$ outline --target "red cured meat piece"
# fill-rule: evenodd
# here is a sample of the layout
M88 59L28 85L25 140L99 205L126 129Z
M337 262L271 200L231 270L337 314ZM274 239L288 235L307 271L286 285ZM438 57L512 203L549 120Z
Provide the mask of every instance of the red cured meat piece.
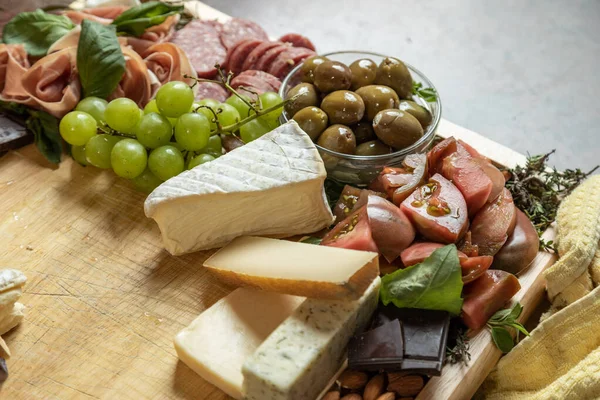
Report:
M267 71L271 74L281 79L283 79L291 70L295 66L300 63L305 59L314 55L316 53L310 49L295 47L291 47L284 52L280 53Z
M225 88L220 85L216 83L210 82L202 82L197 84L197 93L195 97L196 100L209 99L214 99L220 102L224 102L228 97L228 93Z
M307 37L294 33L289 33L282 36L278 41L286 43L291 43L295 47L300 47L307 48L311 50L315 51L316 49L314 45Z
M281 81L276 77L266 72L255 70L248 70L239 74L236 78L242 78L246 76L251 76L259 78L267 83L272 87L271 91L278 92L281 85Z
M227 65L229 70L235 73L239 73L243 70L242 67L248 56L253 50L263 42L262 40L257 40L251 39L242 42L236 46L234 51L230 55Z
M244 62L242 69L243 71L255 69L255 65L260 58L269 50L282 44L283 43L277 42L267 42L265 41L254 49L248 56Z
M225 61L227 53L226 49L221 43L218 32L214 25L214 21L207 21L193 20L182 29L176 32L171 41L185 51L199 77L204 78L212 78L216 75L217 71L214 65L217 64L223 65Z
M246 39L257 39L265 41L268 40L268 36L264 30L259 25L252 21L238 18L233 18L223 25L220 37L222 45L227 48L231 47L241 40Z
M264 53L255 64L254 69L256 70L267 71L270 67L273 62L281 53L292 47L288 44L284 44L282 43L278 46L272 48Z

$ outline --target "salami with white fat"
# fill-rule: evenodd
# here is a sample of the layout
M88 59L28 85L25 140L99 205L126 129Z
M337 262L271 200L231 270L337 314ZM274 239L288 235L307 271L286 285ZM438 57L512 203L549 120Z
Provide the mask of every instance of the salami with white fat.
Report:
M295 47L291 47L280 53L270 66L266 71L282 80L293 68L295 66L300 63L305 59L314 55L315 55L315 52L307 48Z
M265 41L268 40L268 36L264 30L259 25L252 21L238 18L232 18L222 26L220 37L222 45L229 49L241 40L252 39L256 39Z
M197 93L195 97L196 100L208 99L212 99L216 100L220 102L224 102L229 96L227 90L220 85L216 83L212 82L200 82L197 86Z
M306 37L299 34L293 33L288 33L279 38L280 43L281 42L293 44L291 45L295 47L300 47L307 48L314 51L316 50L314 44Z
M221 42L219 32L216 28L214 21L209 21L193 20L182 29L176 32L171 41L185 51L199 77L204 78L213 78L217 72L215 64L223 65L227 55L227 51Z

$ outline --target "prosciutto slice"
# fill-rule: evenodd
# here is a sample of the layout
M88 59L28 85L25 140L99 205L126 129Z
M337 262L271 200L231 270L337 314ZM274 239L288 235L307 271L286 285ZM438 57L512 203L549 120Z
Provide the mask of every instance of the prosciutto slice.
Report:
M117 87L109 97L109 101L116 98L125 97L129 98L136 102L142 108L148 103L152 96L152 87L154 80L153 73L149 71L143 59L130 46L125 46L121 48L126 61L126 70Z
M62 118L65 114L74 109L81 97L81 90L78 75L76 68L76 47L71 47L46 56L36 62L22 77L21 82L25 92L30 97L34 106L41 109L58 118Z
M174 15L169 17L162 23L149 28L139 37L127 37L128 44L139 54L142 55L146 54L149 48L157 43L162 43L170 41L170 40L174 34L176 25L180 19L180 15Z
M160 43L154 45L149 48L144 55L144 60L148 69L154 73L161 85L171 81L182 81L191 86L195 81L190 78L184 78L185 75L197 77L196 72L184 51L176 45L172 43Z
M30 96L25 91L22 84L22 78L30 66L24 46L19 44L0 44L0 100L17 102L31 105L32 103Z

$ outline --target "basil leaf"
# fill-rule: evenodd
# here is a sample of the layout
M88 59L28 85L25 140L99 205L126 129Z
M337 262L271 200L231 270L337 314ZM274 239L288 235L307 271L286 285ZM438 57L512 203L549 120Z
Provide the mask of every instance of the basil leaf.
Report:
M122 52L115 32L115 28L111 26L106 26L94 21L87 20L83 20L81 33L77 51L77 66L81 83L85 97L94 96L101 98L105 98L115 90L125 71L125 59Z
M5 25L2 34L2 40L7 44L23 44L28 54L34 57L40 57L45 55L51 45L70 31L76 26L65 16L49 14L39 9L32 12L23 12L18 14Z
M506 329L498 327L494 327L491 331L492 338L497 347L504 353L510 352L514 346L514 341L510 334Z
M391 303L401 308L416 308L436 310L444 310L456 315L460 313L463 301L461 295L463 286L461 270L456 245L448 245L434 251L430 256L420 263L405 269L400 269L383 277L380 295L384 305Z
M46 112L40 111L30 111L31 116L26 120L26 126L34 135L34 142L41 153L49 161L56 164L60 163L62 150L62 139L59 132L59 120Z
M315 237L311 236L309 236L299 241L302 243L304 243L318 245L321 243L322 239L320 238Z
M183 11L184 7L180 5L179 6L171 5L156 1L142 4L138 6L130 8L121 14L111 23L117 27L118 34L127 34L137 36L142 35L146 29L152 26L157 25L165 21L167 17L177 14Z

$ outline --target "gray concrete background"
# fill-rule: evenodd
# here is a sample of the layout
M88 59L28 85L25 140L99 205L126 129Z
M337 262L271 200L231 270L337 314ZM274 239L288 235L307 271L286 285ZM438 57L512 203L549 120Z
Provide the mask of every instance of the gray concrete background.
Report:
M444 118L475 131L520 152L536 154L556 148L558 153L551 159L557 167L589 169L600 163L600 45L600 0L512 0L508 1L476 0L391 0L309 1L301 0L255 1L204 0L210 5L232 16L245 17L260 23L270 35L277 36L289 32L300 32L313 40L319 52L342 50L369 50L397 56L421 70L434 82L441 96Z

